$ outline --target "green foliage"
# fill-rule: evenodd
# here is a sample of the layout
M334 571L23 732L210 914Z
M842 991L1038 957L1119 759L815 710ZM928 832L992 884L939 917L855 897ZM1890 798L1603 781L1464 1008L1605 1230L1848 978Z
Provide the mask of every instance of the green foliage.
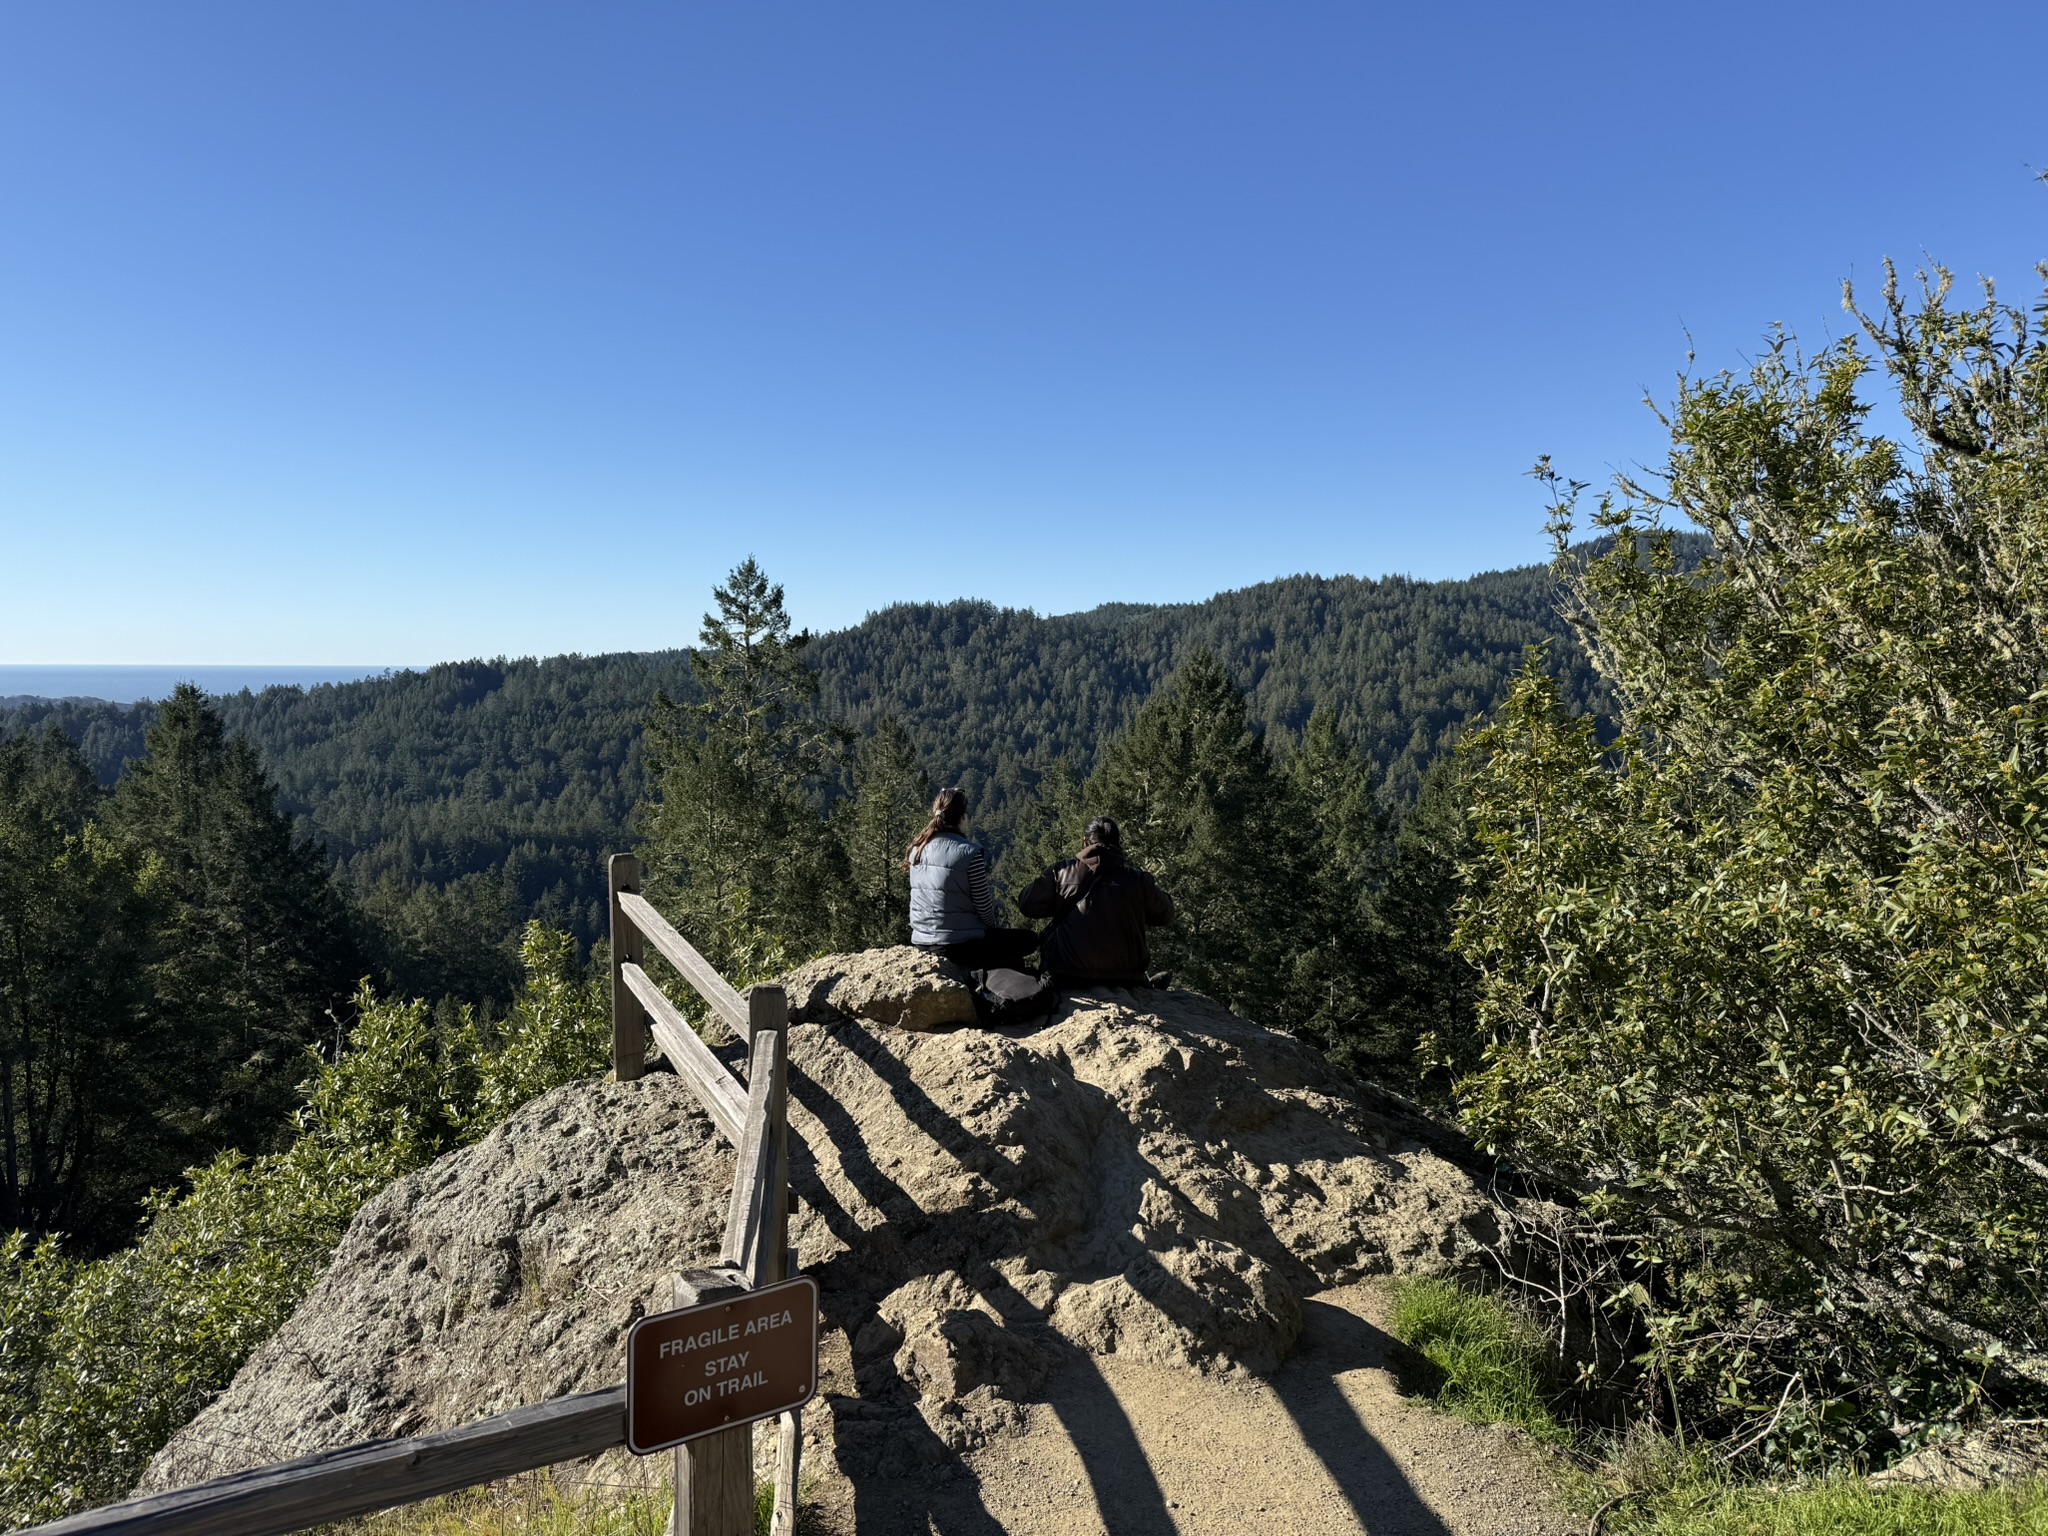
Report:
M1459 1075L1479 1065L1480 1039L1475 1027L1478 976L1468 961L1451 949L1457 906L1466 893L1466 873L1476 855L1467 810L1468 791L1457 756L1447 756L1432 764L1417 802L1402 818L1386 852L1388 864L1373 897L1373 960L1367 1010L1368 1028L1347 1040L1345 1053L1353 1065L1382 1076L1408 1076L1419 1090L1441 1097L1444 1069Z
M1389 1331L1425 1358L1441 1374L1435 1398L1444 1409L1476 1424L1514 1424L1542 1441L1561 1442L1567 1437L1551 1410L1543 1384L1548 1346L1540 1331L1505 1307L1498 1298L1469 1291L1447 1280L1427 1277L1407 1280L1397 1285Z
M932 790L907 736L894 717L884 717L873 734L860 743L854 758L852 792L835 807L834 827L847 864L846 909L837 924L839 942L849 948L868 948L909 943L909 879L905 859L907 846L928 819Z
M811 709L866 736L894 716L933 782L965 786L998 867L1016 839L1048 772L1084 780L1133 713L1196 649L1209 648L1247 695L1249 719L1277 747L1296 738L1319 706L1371 764L1376 789L1396 810L1413 801L1428 763L1503 695L1526 645L1550 638L1574 709L1596 705L1596 683L1556 614L1553 577L1535 566L1445 583L1294 576L1180 606L1121 605L1050 618L975 602L894 605L805 649L820 688ZM586 947L606 932L604 856L631 845L626 824L649 788L640 724L658 691L685 707L700 698L688 651L458 662L348 684L239 694L213 700L228 730L256 747L302 831L324 842L349 887L370 893L388 876L405 890L483 874L504 891L512 912L502 939L529 916L574 933ZM140 750L156 707L53 700L0 710L0 737L39 732L52 721L80 744L106 786ZM411 970L384 982L413 996L463 987Z
M465 1041L465 1053L475 1061L476 1081L473 1094L458 1122L464 1141L477 1139L530 1099L561 1084L604 1074L610 1069L612 1044L608 982L580 968L572 936L529 922L520 957L526 979L507 1018L481 1037Z
M1264 740L1249 729L1244 700L1213 654L1199 650L1138 714L1128 733L1112 744L1086 790L1087 809L1118 819L1129 856L1157 878L1177 904L1176 922L1155 940L1156 957L1180 981L1252 1017L1279 1018L1290 956L1305 905L1313 842L1290 813L1294 805Z
M159 1062L159 1112L184 1137L189 1153L207 1155L226 1146L263 1146L290 1114L302 1049L324 1031L328 1010L347 999L360 968L322 847L295 836L253 746L227 735L221 718L191 685L180 685L147 733L145 757L129 764L105 806L101 824L136 865L152 910L147 979L153 1019L168 1045Z
M672 1495L665 1489L615 1491L608 1489L566 1492L545 1471L379 1513L323 1529L335 1536L504 1536L664 1536L670 1522Z
M1450 1006L1422 994L1442 976L1429 968L1422 946L1447 939L1455 880L1401 886L1407 905L1395 910L1413 976L1391 975L1383 902L1394 848L1390 820L1365 759L1328 710L1312 714L1299 743L1279 758L1249 721L1245 699L1213 656L1199 650L1106 750L1102 765L1079 795L1061 777L1048 778L1053 800L1027 822L1045 864L1074 853L1087 815L1108 814L1120 821L1130 856L1160 880L1178 907L1176 922L1154 938L1155 958L1183 985L1207 992L1243 1014L1298 1031L1358 1066L1407 1082L1414 1074L1408 1057L1418 1025L1389 1020L1389 997L1432 1019Z
M1056 760L1041 774L1034 792L1017 806L1010 840L995 856L991 873L992 888L999 892L1006 887L1020 890L1053 864L1075 855L1082 845L1087 817L1083 788L1064 758Z
M450 1030L421 1002L389 1003L362 992L348 1043L330 1063L311 1057L314 1074L289 1147L253 1159L230 1151L194 1173L189 1193L153 1196L139 1241L106 1259L81 1260L18 1232L0 1240L0 1399L11 1430L0 1450L0 1519L29 1524L123 1495L156 1449L226 1385L250 1351L272 1334L308 1292L357 1208L391 1180L483 1135L528 1096L604 1068L610 1025L600 988L574 974L572 939L532 926L524 949L530 975L504 1025L488 1034L464 1011Z
M719 612L706 615L692 663L702 701L686 705L658 695L646 728L653 771L652 796L641 812L650 887L667 913L715 966L730 973L739 954L775 941L802 955L825 945L833 925L829 892L844 881L837 848L821 821L818 791L840 736L805 713L818 685L803 656L810 636L792 632L782 593L749 558L714 593Z
M132 866L92 824L100 794L80 753L56 730L0 744L0 1172L0 1230L73 1234L94 1247L116 1240L152 1180L177 1168L154 1111L153 1080L164 1043L149 1016L142 976L147 910Z
M1374 895L1384 878L1390 819L1374 789L1372 770L1329 709L1319 709L1310 717L1298 745L1281 760L1283 787L1288 803L1282 835L1304 845L1295 930L1284 937L1282 958L1288 968L1284 1020L1290 1028L1322 1042L1355 1065L1391 1055L1381 1043L1384 1010L1376 999L1384 949Z
M1636 1310L1650 1355L1644 1390L1673 1394L1685 1425L1735 1435L1776 1461L1882 1454L1900 1435L1992 1405L2048 1405L2048 991L2048 406L2048 354L2015 308L1947 308L1945 279L1911 308L1891 284L1866 333L1897 386L1911 444L1871 435L1859 393L1870 363L1847 341L1806 362L1780 339L1747 376L1684 381L1671 415L1672 457L1656 487L1623 481L1595 518L1616 540L1589 562L1567 554L1573 487L1561 497L1556 528L1583 641L1622 702L1624 733L1607 745L1533 666L1474 748L1478 885L1462 913L1458 943L1481 972L1480 1008L1493 1042L1462 1090L1471 1125L1490 1143L1584 1191L1590 1234L1628 1257L1608 1301ZM1712 537L1713 555L1688 572L1661 527L1666 513L1688 518Z
M451 997L500 1009L508 1003L519 981L518 938L520 927L511 893L495 873L471 873L442 884L424 880L409 882L389 873L359 895L359 943L382 988L397 996L432 998Z

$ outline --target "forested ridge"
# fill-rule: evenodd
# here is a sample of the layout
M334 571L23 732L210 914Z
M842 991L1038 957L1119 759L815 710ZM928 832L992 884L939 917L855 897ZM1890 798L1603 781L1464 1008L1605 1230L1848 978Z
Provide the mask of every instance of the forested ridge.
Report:
M1466 723L1502 698L1527 645L1548 640L1569 701L1590 708L1594 683L1556 613L1555 578L1544 565L1443 582L1298 575L1179 606L1114 605L1055 618L973 601L889 606L849 629L815 637L807 655L820 684L814 709L865 736L885 716L896 719L929 777L965 786L977 803L982 834L1002 848L1019 806L1054 762L1086 779L1106 742L1190 653L1210 649L1246 693L1251 720L1281 743L1296 737L1317 704L1330 709L1397 806L1415 797L1428 763ZM628 843L627 822L645 787L641 728L657 691L695 699L688 651L456 662L353 683L222 696L213 701L229 731L256 747L302 833L321 841L350 884L395 912L422 883L438 890L469 877L453 913L415 898L416 914L509 933L533 916L591 941L602 931L602 855ZM140 756L155 706L26 700L0 712L0 737L36 732L52 721L80 746L103 785L113 785L124 761Z

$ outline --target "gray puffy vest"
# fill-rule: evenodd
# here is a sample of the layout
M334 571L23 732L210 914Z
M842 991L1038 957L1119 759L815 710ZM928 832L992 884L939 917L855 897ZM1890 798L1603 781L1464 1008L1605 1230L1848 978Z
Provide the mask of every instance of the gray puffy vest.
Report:
M910 918L912 941L918 944L950 944L984 937L987 928L974 908L969 894L966 864L980 850L976 844L953 834L939 833L928 842L910 868Z

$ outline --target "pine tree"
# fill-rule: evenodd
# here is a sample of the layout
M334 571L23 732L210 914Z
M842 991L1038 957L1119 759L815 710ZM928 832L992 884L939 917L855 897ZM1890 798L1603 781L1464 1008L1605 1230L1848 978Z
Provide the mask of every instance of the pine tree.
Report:
M888 715L861 745L854 759L852 793L840 802L835 819L847 867L846 904L840 942L857 949L909 943L907 846L927 818L931 794L930 783L900 722Z
M713 593L719 611L705 616L691 664L702 702L682 705L659 693L646 729L654 796L640 814L655 895L687 938L730 977L771 969L829 942L834 884L844 879L840 853L819 811L817 788L844 734L806 715L818 685L805 660L809 632L793 632L782 592L750 557Z
M1380 948L1375 931L1373 893L1385 864L1389 829L1365 760L1330 710L1319 708L1312 713L1298 745L1283 759L1283 775L1296 827L1312 848L1311 866L1301 893L1299 938L1292 952L1285 1024L1343 1055L1356 1055L1358 1042L1374 1029L1373 991Z
M998 888L1020 889L1053 865L1076 854L1080 847L1087 819L1083 788L1063 755L1039 772L1037 784L1028 797L1021 796L1010 839L995 863L993 879Z
M346 1003L361 965L348 933L346 911L320 844L297 838L253 747L227 735L220 718L196 688L180 684L146 735L146 756L130 764L107 802L107 830L139 865L153 911L148 977L155 1012L172 1054L163 1085L167 1120L185 1136L194 1156L227 1146L263 1147L286 1130L306 1046L331 1029L329 1010Z
M1178 918L1155 942L1156 955L1182 982L1249 1016L1282 1023L1314 869L1315 837L1296 815L1293 797L1264 740L1248 727L1244 699L1212 652L1197 650L1136 716L1128 733L1110 748L1085 793L1089 811L1118 819L1128 855L1157 878L1176 902Z
M1465 870L1478 851L1469 825L1469 784L1457 758L1439 758L1425 775L1419 799L1402 819L1391 844L1388 866L1373 899L1374 951L1371 958L1369 1026L1345 1039L1339 1052L1359 1068L1381 1076L1413 1077L1417 1042L1429 1037L1431 1059L1456 1072L1477 1067L1483 1043L1477 1032L1478 975L1467 960L1451 950L1458 903L1467 891Z
M0 1162L0 1229L65 1235L88 1250L119 1240L152 1182L175 1174L151 1113L151 1056L158 1043L144 1007L141 901L130 866L91 823L100 795L83 756L53 726L45 736L0 743Z

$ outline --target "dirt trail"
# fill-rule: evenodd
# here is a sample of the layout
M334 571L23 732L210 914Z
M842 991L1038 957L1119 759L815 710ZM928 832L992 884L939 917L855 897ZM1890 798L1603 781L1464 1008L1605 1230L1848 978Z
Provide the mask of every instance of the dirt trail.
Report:
M858 1488L827 1468L812 1486L822 1527L836 1536L995 1536L1112 1533L1116 1536L1305 1536L1366 1531L1373 1536L1562 1536L1577 1526L1560 1508L1541 1460L1515 1433L1466 1426L1399 1392L1389 1357L1399 1348L1383 1329L1385 1291L1369 1283L1325 1291L1304 1303L1304 1334L1296 1353L1269 1379L1213 1378L1114 1355L1067 1367L1030 1403L1025 1434L999 1439L926 1476L862 1479Z

